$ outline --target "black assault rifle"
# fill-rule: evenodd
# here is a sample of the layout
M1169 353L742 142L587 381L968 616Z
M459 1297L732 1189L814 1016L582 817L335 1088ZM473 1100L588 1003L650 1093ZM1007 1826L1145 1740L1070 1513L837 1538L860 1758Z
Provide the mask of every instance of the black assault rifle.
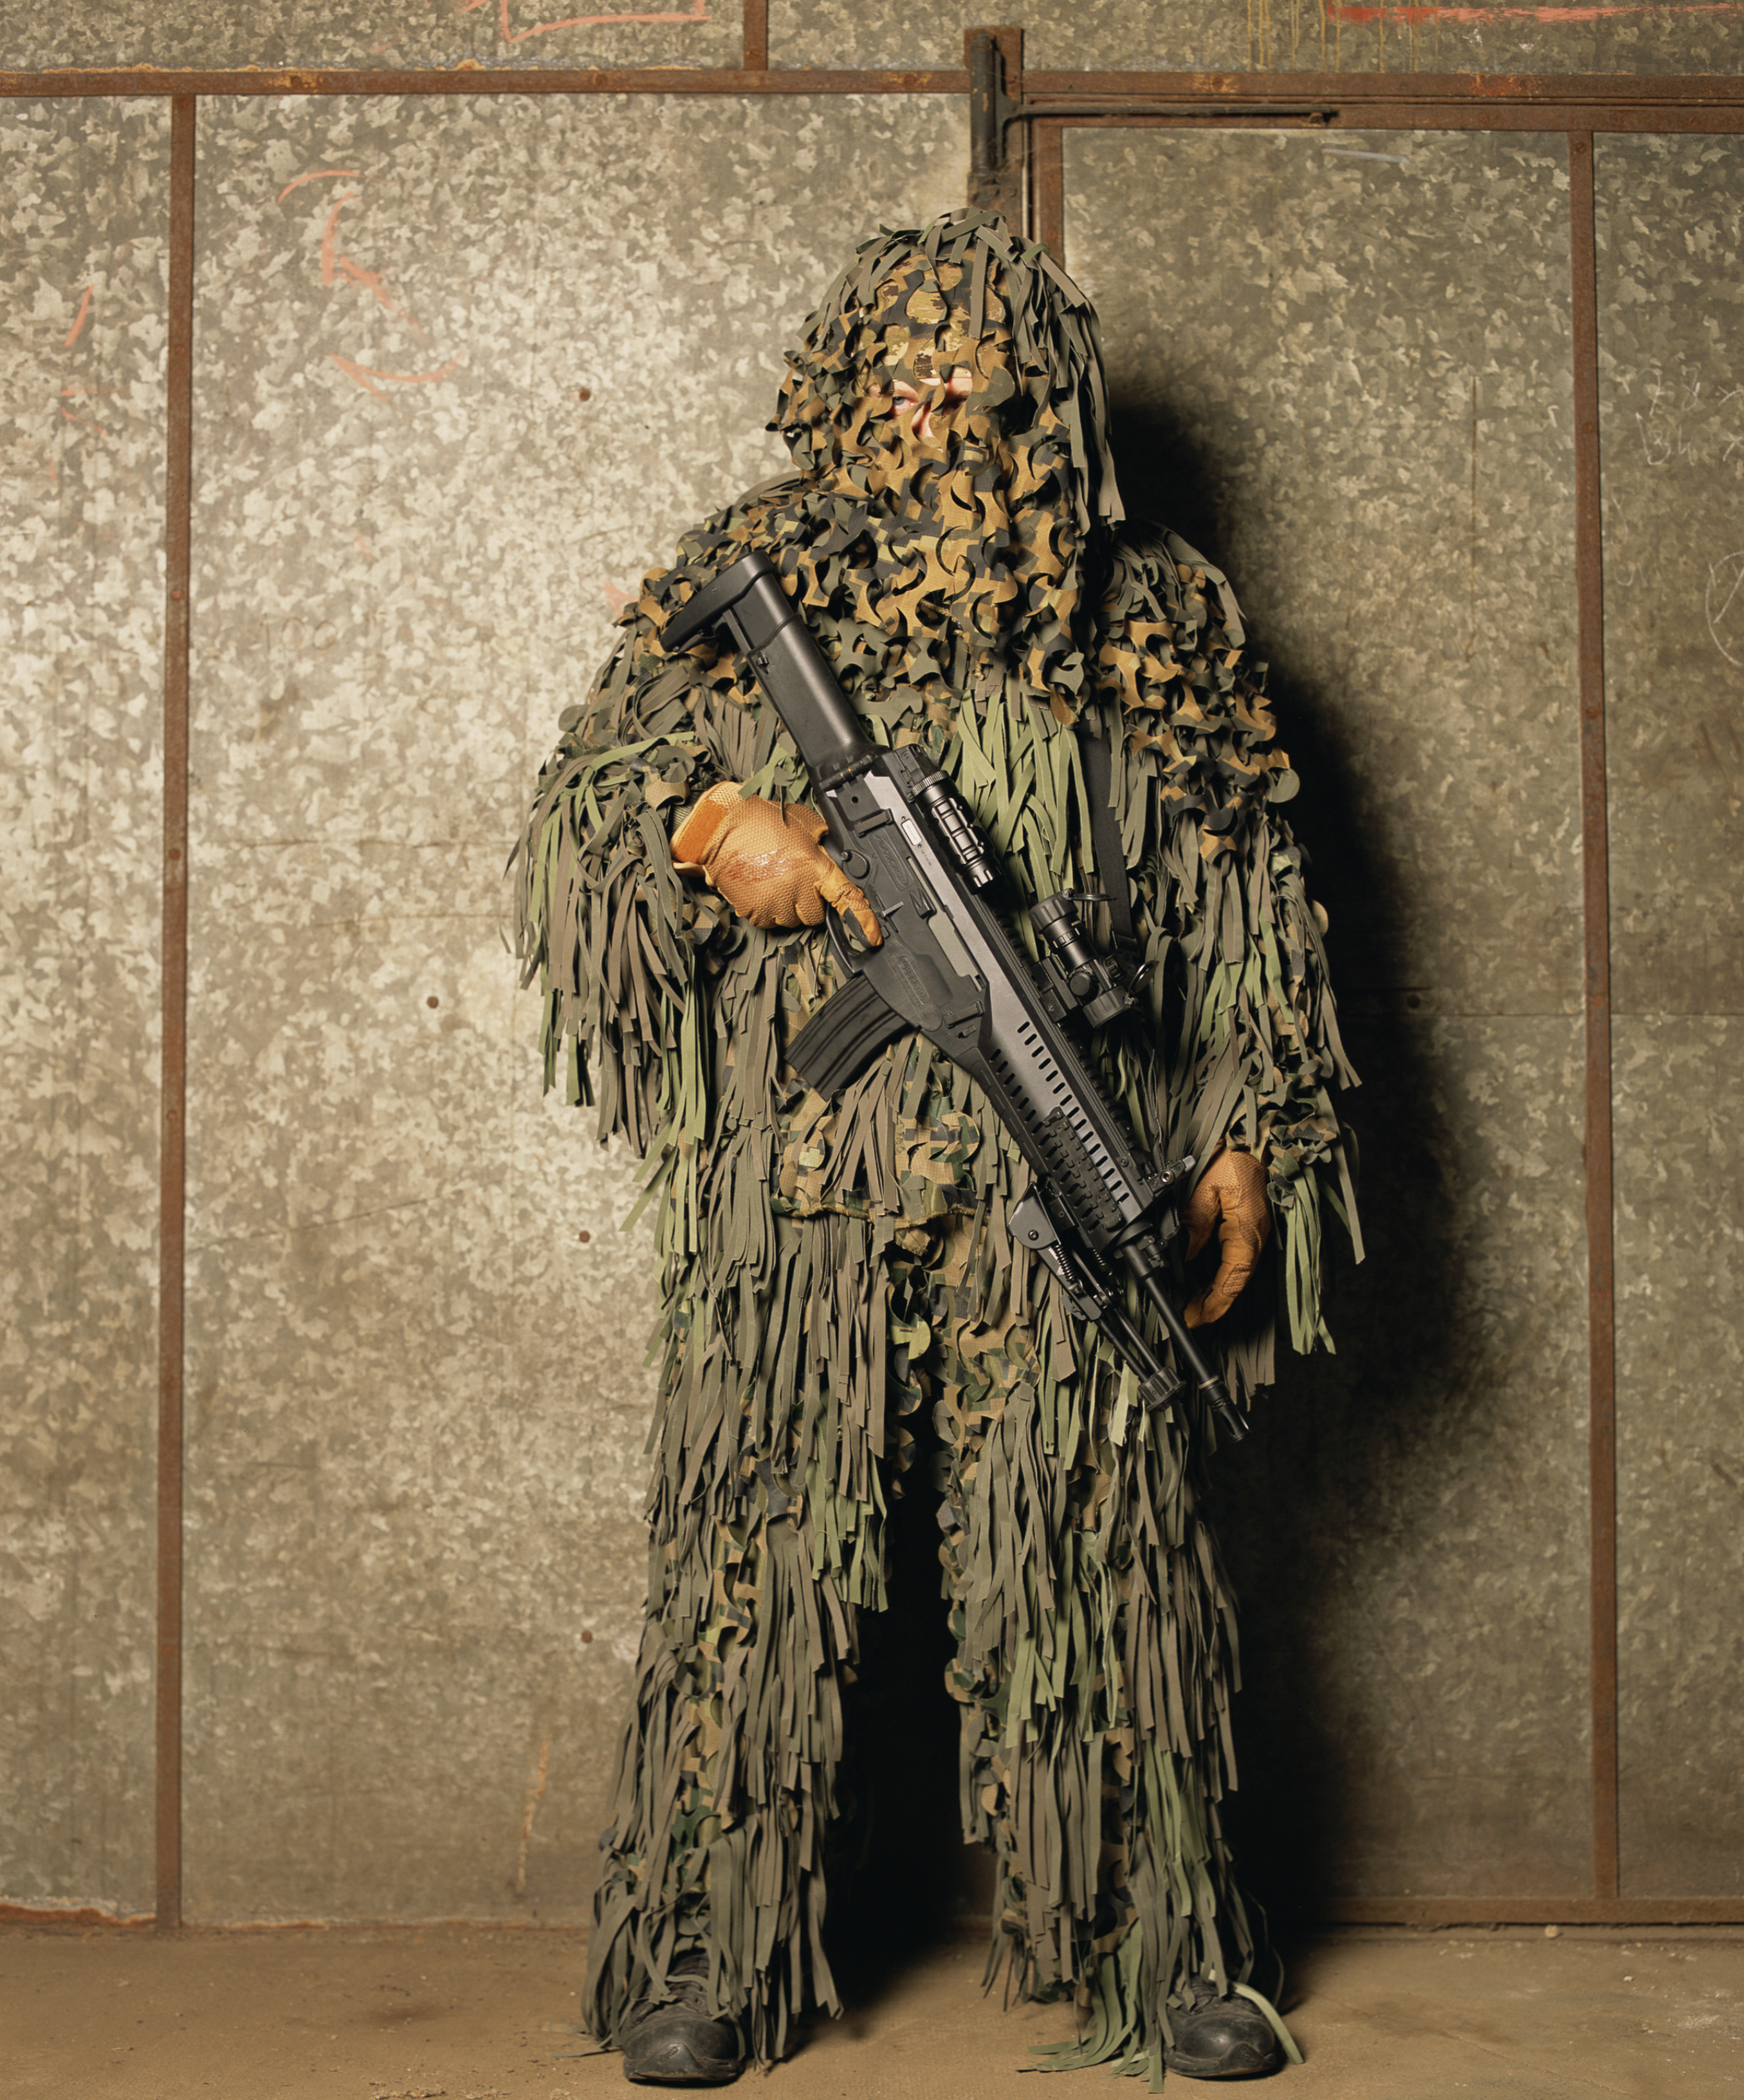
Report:
M669 620L661 642L673 655L722 622L746 655L804 761L827 823L834 858L868 895L885 938L876 947L851 938L841 915L832 915L831 934L846 981L793 1042L788 1061L820 1093L835 1093L897 1035L918 1030L978 1083L1031 1169L1031 1189L1009 1213L1012 1235L1044 1261L1080 1318L1097 1323L1136 1375L1146 1407L1167 1405L1183 1383L1125 1311L1116 1258L1160 1317L1175 1352L1234 1440L1247 1433L1220 1378L1207 1365L1163 1286L1164 1250L1180 1225L1168 1197L1195 1164L1190 1156L1148 1171L1060 1023L1075 1010L1095 1026L1130 1008L1142 975L1090 948L1070 890L1031 907L1042 960L1039 968L1017 946L989 898L1000 873L991 849L952 783L916 748L881 749L869 739L827 659L765 556L754 551L732 562Z

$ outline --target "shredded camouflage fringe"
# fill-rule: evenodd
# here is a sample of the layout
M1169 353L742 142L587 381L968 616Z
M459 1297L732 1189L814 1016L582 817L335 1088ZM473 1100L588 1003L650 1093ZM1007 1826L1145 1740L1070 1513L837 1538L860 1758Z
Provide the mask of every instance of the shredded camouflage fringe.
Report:
M1107 737L1139 940L1154 966L1149 1009L1098 1033L1093 1052L1143 1145L1205 1158L1224 1140L1262 1154L1281 1251L1212 1330L1238 1396L1270 1379L1279 1323L1299 1350L1329 1342L1321 1312L1325 1215L1358 1233L1349 1171L1330 1089L1353 1081L1338 1037L1319 921L1280 806L1296 789L1225 580L1175 535L1120 533L1093 315L1046 255L973 212L870 242L810 321L782 392L778 421L801 471L751 492L692 532L620 619L625 634L543 773L521 857L521 950L543 993L545 1072L647 1162L666 1304L652 1493L649 1608L590 1955L587 2019L606 2040L684 1946L707 1947L715 2009L741 2016L758 2061L779 2058L805 2004L837 2005L823 1943L827 1865L859 1612L882 1604L884 1498L912 1448L904 1418L926 1401L947 1448L940 1555L956 1639L965 1834L993 1844L1000 1878L994 1957L1027 1994L1075 1998L1081 2036L1050 2068L1099 2061L1159 2078L1169 2004L1197 1974L1247 1982L1258 1953L1221 1835L1235 1661L1231 1599L1195 1505L1208 1424L1136 1406L1131 1378L1067 1318L1004 1230L1027 1172L976 1088L918 1038L898 1040L837 1098L810 1092L784 1063L785 1046L836 986L822 935L756 931L673 869L670 819L723 779L776 801L806 798L804 769L742 664L706 644L669 659L659 638L672 611L744 549L770 556L878 739L924 746L954 778L1004 858L1017 898L1098 889L1080 737ZM918 437L892 413L891 388L959 367L974 381Z

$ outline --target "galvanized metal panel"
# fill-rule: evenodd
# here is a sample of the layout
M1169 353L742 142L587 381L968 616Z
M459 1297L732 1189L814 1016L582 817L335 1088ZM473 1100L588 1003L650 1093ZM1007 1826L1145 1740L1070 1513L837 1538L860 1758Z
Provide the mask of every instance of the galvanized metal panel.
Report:
M1581 1030L1575 1017L1402 1015L1394 1001L1356 999L1349 1035L1367 1083L1351 1107L1362 1137L1368 1264L1340 1282L1331 1315L1338 1355L1286 1366L1252 1445L1217 1458L1219 1511L1239 1591L1245 1689L1236 1714L1243 1787L1236 1808L1246 1869L1281 1903L1320 1917L1341 1901L1433 1897L1578 1899L1590 1890L1584 1471L1584 1271L1579 1199Z
M1625 1898L1744 1896L1744 1806L1739 1802L1738 1688L1744 1670L1744 1563L1738 1551L1744 1489L1744 1357L1739 1308L1744 1301L1744 1189L1736 1135L1744 1107L1739 1018L1736 1013L1624 1015L1615 1024L1618 1324L1619 1833L1621 1893Z
M1185 139L1112 132L1066 139L1066 262L1099 303L1133 507L1172 520L1230 571L1278 695L1282 733L1305 778L1298 823L1313 850L1362 1090L1349 1105L1362 1139L1371 1256L1334 1300L1337 1358L1286 1369L1257 1448L1218 1462L1252 1661L1241 1731L1255 1870L1309 1901L1409 1894L1583 1895L1589 1886L1578 825L1565 166L1561 142L1442 134Z
M1744 1220L1733 1136L1739 1096L1737 1016L1744 1002L1744 834L1740 783L1744 778L1744 393L1736 343L1744 308L1744 143L1652 138L1600 140L1596 163L1601 326L1607 686L1617 1070L1618 1443L1622 1878L1625 1896L1744 1894L1744 1828L1734 1718L1744 1648L1744 1565L1737 1549L1744 1473L1738 1337L1744 1285L1733 1251Z
M9 435L10 470L0 489L0 627L7 675L0 695L0 847L6 880L0 901L0 1083L13 1108L13 1132L0 1160L0 1211L6 1217L4 1405L0 1428L0 1901L145 1912L152 1908L152 1489L155 1432L161 652L163 598L164 202L169 122L161 104L18 103L0 110L0 398Z
M961 193L959 112L931 101L443 100L217 104L202 114L190 1171L188 1912L191 1917L577 1916L585 1902L640 1608L651 1248L616 1231L634 1193L629 1163L598 1152L589 1118L539 1104L535 1001L514 993L501 871L561 708L581 698L609 642L609 612L691 522L785 460L766 423L786 343L863 229L945 208Z
M1372 0L1172 0L1164 7L1141 0L1031 0L1022 7L992 10L969 0L942 7L929 0L881 0L878 7L845 9L828 0L769 0L770 63L775 66L903 67L960 64L965 29L1015 19L1024 24L1026 67L1049 70L1671 74L1735 71L1744 10L1725 1L1698 9L1669 0L1607 7L1523 8L1504 0L1478 0L1476 5L1372 4Z
M20 0L0 0L0 64L22 70L69 67L93 69L139 65L221 69L249 66L390 69L417 68L735 66L740 63L743 16L739 0L674 0L665 8L589 7L572 11L526 0L441 0L441 4L380 4L380 0L302 0L290 7L239 7L223 0L76 0L51 11Z
M769 0L769 60L775 67L907 69L960 66L964 30L1015 13L1025 24L1027 64L1044 69L1648 75L1734 72L1744 9L1739 0L1640 0L1622 6L1523 8L1503 0L1427 6L1408 0L1174 0L1163 8L1138 0L1040 0L1005 11L962 0L954 7L899 0L850 10L826 0ZM304 0L298 6L250 11L205 0L82 0L51 12L18 0L0 0L0 48L6 67L24 70L73 67L422 68L737 67L744 45L740 0L674 0L670 7L563 10L526 0L448 0L442 5L382 7L368 0Z

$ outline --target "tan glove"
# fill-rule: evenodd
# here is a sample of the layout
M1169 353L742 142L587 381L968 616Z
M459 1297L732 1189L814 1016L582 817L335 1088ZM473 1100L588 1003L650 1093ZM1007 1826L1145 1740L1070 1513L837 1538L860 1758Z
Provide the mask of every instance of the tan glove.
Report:
M1247 1282L1271 1229L1265 1169L1253 1154L1225 1147L1215 1154L1189 1198L1185 1216L1190 1260L1199 1253L1216 1230L1221 1264L1211 1282L1186 1307L1182 1318L1190 1330L1216 1321L1228 1311Z
M828 827L815 811L797 805L779 806L757 796L743 797L737 783L725 783L707 791L672 838L674 863L682 873L701 873L739 914L759 929L789 929L823 924L826 906L853 914L869 945L881 945L881 934L869 901L819 845Z

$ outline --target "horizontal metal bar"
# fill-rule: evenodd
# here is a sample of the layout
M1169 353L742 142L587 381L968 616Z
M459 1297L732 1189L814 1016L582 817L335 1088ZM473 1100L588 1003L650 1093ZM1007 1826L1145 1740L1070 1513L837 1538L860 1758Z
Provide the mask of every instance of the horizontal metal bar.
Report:
M1744 1927L1744 1898L1611 1899L1550 1898L1535 1900L1410 1897L1396 1899L1349 1899L1319 1903L1301 1921L1306 1926L1404 1926L1485 1928L1497 1926L1593 1925L1647 1930L1670 1927ZM149 1914L119 1917L91 1908L63 1909L0 1903L0 1933L11 1930L150 1931L154 1921ZM402 1920L383 1918L337 1925L314 1919L274 1923L245 1922L205 1928L212 1935L343 1930L422 1931L428 1927ZM514 1921L457 1918L444 1922L465 1925L471 1931L519 1936L566 1930Z
M1350 73L1192 74L1035 72L1027 76L1027 112L1071 125L1155 128L1214 121L1221 114L1252 118L1269 112L1279 121L1301 117L1344 129L1647 131L1732 131L1744 123L1744 79L1737 76L1567 76Z
M1009 107L1002 115L1005 122L1061 118L1079 120L1097 116L1128 119L1143 117L1221 120L1241 117L1256 117L1274 120L1291 117L1327 123L1339 115L1336 106L1296 104L1287 108L1265 102L1160 104L1141 101L1084 105L1067 102L1048 104L1027 102Z
M75 70L0 73L0 99L172 95L259 97L359 95L576 95L629 94L697 96L967 94L969 79L965 70L833 71L654 68L617 71L500 68L465 65L450 69L416 68L391 71L308 68L170 71L146 68L91 72Z
M1208 73L1071 72L1031 70L1026 76L1026 99L1105 101L1118 98L1149 100L1327 103L1344 106L1369 103L1481 104L1532 101L1562 107L1590 104L1744 105L1744 79L1734 73L1687 76L1358 73Z
M1492 74L1052 73L1029 73L1025 90L1036 114L1058 105L1058 121L1106 124L1202 123L1219 115L1288 121L1305 110L1331 107L1344 128L1732 131L1744 121L1744 78L1738 76L1548 76ZM261 70L72 69L0 73L0 99L170 95L321 96L353 95L647 95L700 96L969 94L967 69L501 69L471 64L444 69L355 70L292 68ZM1180 115L1141 114L1137 105L1163 103L1180 109Z
M1567 1897L1513 1898L1404 1896L1395 1898L1349 1898L1318 1902L1313 1907L1314 1919L1342 1924L1492 1925L1605 1924L1619 1926L1744 1925L1744 1897L1636 1898Z
M1676 135L1696 134L1730 135L1744 129L1744 106L1687 107L1673 104L1613 108L1468 101L1446 104L1376 104L1341 106L1329 119L1302 121L1301 129L1318 132L1472 131L1530 134L1582 130L1596 135L1635 134ZM1190 117L1129 115L1062 116L1046 119L1069 129L1119 129L1204 131L1225 121L1231 132L1256 123L1290 124L1293 112L1282 109L1268 118L1251 109L1238 118L1209 104Z

